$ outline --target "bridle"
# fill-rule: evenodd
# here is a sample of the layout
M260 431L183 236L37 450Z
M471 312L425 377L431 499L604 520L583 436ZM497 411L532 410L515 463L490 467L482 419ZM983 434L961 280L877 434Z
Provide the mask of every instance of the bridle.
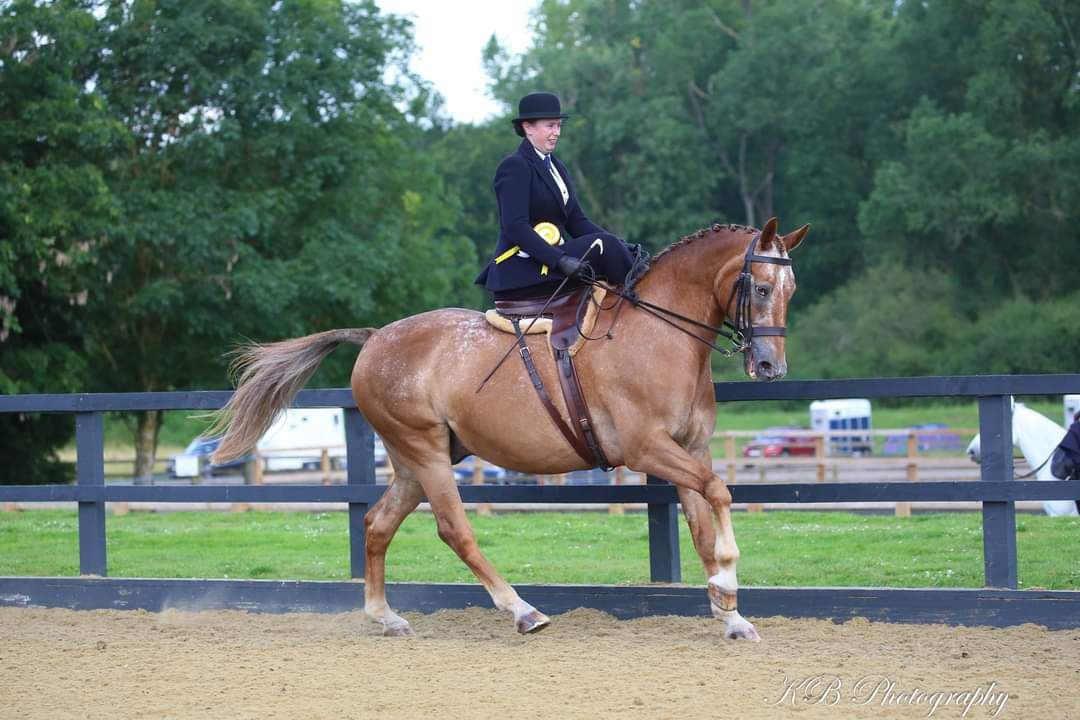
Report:
M724 322L718 327L707 324L642 299L634 292L627 293L619 289L609 288L609 292L613 292L630 303L727 357L743 353L750 348L752 339L756 336L786 336L786 326L757 326L753 324L751 313L752 290L754 282L751 270L754 263L761 263L790 266L792 259L760 255L753 252L762 236L759 230L751 239L746 250L742 269L736 279L726 305ZM709 341L687 328L676 323L672 319L703 329L727 339L731 346L726 348ZM751 358L744 354L744 364L749 364Z

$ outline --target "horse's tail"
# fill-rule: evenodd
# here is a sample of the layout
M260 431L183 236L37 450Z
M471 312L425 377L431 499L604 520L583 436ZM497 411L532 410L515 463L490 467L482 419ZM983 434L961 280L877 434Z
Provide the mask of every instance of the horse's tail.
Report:
M212 457L214 463L220 463L235 459L248 451L269 428L282 410L288 407L296 393L305 385L324 358L342 342L350 342L362 346L377 329L371 328L333 330L265 345L253 343L241 347L237 352L229 370L236 380L237 389L227 404L213 415L214 421L205 434L215 435L225 431L222 441Z

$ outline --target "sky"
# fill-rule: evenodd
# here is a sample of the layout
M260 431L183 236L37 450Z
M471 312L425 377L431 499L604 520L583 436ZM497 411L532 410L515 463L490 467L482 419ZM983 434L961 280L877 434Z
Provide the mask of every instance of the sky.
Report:
M537 5L537 0L375 0L382 12L408 16L413 20L417 51L411 63L412 70L428 80L444 98L446 111L456 122L481 122L500 111L499 106L491 99L486 90L487 78L482 65L482 51L493 32L502 46L512 54L522 53L528 47L531 31L528 13Z

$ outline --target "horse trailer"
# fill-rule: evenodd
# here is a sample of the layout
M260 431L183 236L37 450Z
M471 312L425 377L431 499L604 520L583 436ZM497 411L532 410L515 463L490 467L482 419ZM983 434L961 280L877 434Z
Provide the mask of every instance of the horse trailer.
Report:
M871 430L871 402L867 399L831 399L811 402L810 407L810 422L812 430L819 432L843 430ZM834 456L851 455L859 456L873 454L873 442L869 433L854 433L841 435L830 435L825 445L826 454Z

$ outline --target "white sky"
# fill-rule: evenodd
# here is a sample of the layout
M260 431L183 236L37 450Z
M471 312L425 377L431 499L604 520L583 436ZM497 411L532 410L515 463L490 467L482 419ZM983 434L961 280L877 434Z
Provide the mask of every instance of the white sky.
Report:
M500 44L512 54L521 54L527 47L531 37L529 14L539 0L375 0L383 12L410 17L414 25L414 34L417 50L411 63L412 70L431 82L444 99L446 112L457 122L481 122L500 110L487 91L487 77L482 66L482 52L492 33L496 35Z

